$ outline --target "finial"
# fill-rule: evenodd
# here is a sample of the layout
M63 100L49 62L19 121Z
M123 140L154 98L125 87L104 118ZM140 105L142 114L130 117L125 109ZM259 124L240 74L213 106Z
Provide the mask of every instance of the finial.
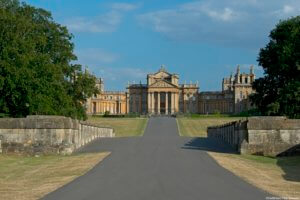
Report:
M254 66L252 64L250 67L250 74L254 74Z
M239 75L240 71L240 65L238 65L237 68L237 72Z
M160 70L161 71L166 71L165 67L166 66L162 64Z

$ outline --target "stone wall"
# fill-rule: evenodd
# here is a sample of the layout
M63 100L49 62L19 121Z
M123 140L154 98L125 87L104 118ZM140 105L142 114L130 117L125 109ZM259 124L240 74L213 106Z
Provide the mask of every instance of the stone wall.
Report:
M23 153L32 155L37 154L68 154L94 140L101 137L114 137L115 135L112 128L106 127L99 127L66 117L56 116L29 116L26 118L6 118L0 119L0 152L5 153Z
M208 137L216 138L224 141L228 143L232 146L238 151L243 154L253 154L271 156L277 156L286 152L292 151L294 149L300 147L300 120L294 119L288 119L284 117L252 117L247 120L243 121L239 121L226 124L219 126L208 127L207 131L208 133Z

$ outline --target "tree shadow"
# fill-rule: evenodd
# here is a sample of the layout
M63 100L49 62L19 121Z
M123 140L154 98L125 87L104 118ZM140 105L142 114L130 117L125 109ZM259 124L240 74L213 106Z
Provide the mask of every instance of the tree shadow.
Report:
M233 147L228 144L225 143L217 140L213 138L198 137L192 139L183 145L182 149L186 149L197 150L214 152L223 153L229 153L236 154L237 152Z
M282 169L284 173L283 178L286 180L296 182L300 182L300 144L291 148L280 154L277 158L277 162L276 164Z

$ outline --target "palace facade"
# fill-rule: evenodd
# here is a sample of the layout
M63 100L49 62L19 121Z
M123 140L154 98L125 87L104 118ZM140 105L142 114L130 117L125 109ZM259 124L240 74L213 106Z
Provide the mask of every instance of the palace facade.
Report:
M236 74L222 80L222 91L217 91L199 92L199 87L198 83L182 84L179 83L179 75L170 73L162 66L158 72L147 75L147 84L128 84L126 92L106 91L105 92L103 79L98 79L97 83L100 93L87 100L87 114L103 114L108 111L111 114L123 114L134 113L156 115L164 114L165 115L179 113L198 113L202 114L223 113L231 114L246 111L251 108L250 102L248 96L253 93L252 84L255 79L255 75L253 70L253 66L250 67L250 73L248 74L240 72L240 68L238 65Z

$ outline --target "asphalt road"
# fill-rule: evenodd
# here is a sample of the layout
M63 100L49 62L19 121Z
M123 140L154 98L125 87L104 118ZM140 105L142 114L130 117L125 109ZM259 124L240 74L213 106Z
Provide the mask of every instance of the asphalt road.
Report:
M90 200L94 199L111 200L209 200L264 200L268 194L250 185L220 166L208 155L206 151L227 152L231 152L230 147L213 140L197 138L180 137L178 133L176 121L174 118L160 117L150 119L143 137L120 138L104 139L93 142L80 151L85 152L111 151L112 154L86 174L46 196L45 199L62 200Z

